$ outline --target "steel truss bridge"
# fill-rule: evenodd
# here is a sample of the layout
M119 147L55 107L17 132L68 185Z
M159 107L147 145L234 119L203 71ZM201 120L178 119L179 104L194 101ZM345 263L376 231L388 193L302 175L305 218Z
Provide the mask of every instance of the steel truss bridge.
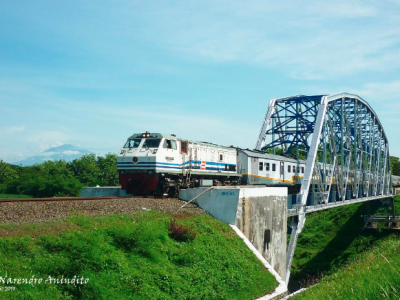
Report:
M339 206L380 199L393 198L393 192L389 159L389 144L382 125L374 111L368 103L357 95L345 93L331 95L304 96L300 95L284 98L272 99L267 110L256 145L256 149L269 151L298 159L306 159L306 166L299 194L295 196L297 200L292 209L287 212L293 217L292 232L287 252L287 263L286 282L288 283L290 275L290 269L298 236L303 229L307 213Z

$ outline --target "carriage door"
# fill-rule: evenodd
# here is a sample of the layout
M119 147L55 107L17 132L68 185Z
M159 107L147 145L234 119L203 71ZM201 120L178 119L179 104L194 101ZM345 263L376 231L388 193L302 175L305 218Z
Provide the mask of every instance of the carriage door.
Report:
M186 141L180 141L180 150L182 157L181 162L182 170L182 174L185 175L188 173L188 170L190 162L188 162L188 142Z
M285 169L284 166L284 162L281 161L280 164L280 179L284 180L284 173Z
M259 179L258 175L259 171L259 163L258 165L259 160L257 158L253 157L251 159L251 174L254 175L251 179L253 182L253 184L257 184L259 183Z

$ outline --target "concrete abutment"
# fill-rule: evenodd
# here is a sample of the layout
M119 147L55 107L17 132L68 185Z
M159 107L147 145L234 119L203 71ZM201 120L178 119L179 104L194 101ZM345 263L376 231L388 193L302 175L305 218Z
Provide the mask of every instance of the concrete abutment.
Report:
M286 291L286 286L282 278L286 278L286 257L287 235L287 187L236 186L238 187L215 187L206 192L193 201L203 209L221 221L236 227L245 236L258 252L268 263L274 271L274 275L281 284L280 289ZM204 187L193 188L180 191L180 200L189 201L204 192L208 188Z

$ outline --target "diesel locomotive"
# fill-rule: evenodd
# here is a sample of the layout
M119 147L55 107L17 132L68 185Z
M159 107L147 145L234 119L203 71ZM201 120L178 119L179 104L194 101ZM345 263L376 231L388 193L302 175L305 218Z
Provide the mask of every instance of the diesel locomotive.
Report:
M281 185L293 188L299 187L305 168L305 161L231 146L227 147L206 142L200 142L179 138L172 134L165 134L145 132L131 135L128 139L121 150L117 158L117 167L119 175L119 181L123 190L128 194L139 195L164 195L175 196L181 188L215 185L265 185L274 186Z

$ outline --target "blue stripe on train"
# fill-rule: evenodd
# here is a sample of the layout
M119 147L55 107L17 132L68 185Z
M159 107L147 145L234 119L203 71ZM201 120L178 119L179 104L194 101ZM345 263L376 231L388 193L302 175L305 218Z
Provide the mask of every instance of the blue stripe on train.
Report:
M180 170L183 168L181 167L170 166L160 165L133 165L129 166L123 165L117 165L117 167L121 167L128 168L126 167L133 168L154 168L152 169L159 168L164 168ZM212 170L223 171L227 171L223 168L207 167L206 166L205 170ZM192 166L191 170L192 169L201 169L201 167L199 166ZM188 165L185 169L189 169Z
M139 162L135 164L132 162L117 162L117 164L126 165L145 165L143 164L150 165L155 165L153 164L161 165L165 165L180 166L189 164L191 162L194 164L200 164L203 162L199 161L195 161L193 160L191 161L186 161L185 163L181 164L173 163L155 162ZM236 164L229 164L213 162L206 162L206 165L213 165L225 167L225 165L230 166L236 166Z

